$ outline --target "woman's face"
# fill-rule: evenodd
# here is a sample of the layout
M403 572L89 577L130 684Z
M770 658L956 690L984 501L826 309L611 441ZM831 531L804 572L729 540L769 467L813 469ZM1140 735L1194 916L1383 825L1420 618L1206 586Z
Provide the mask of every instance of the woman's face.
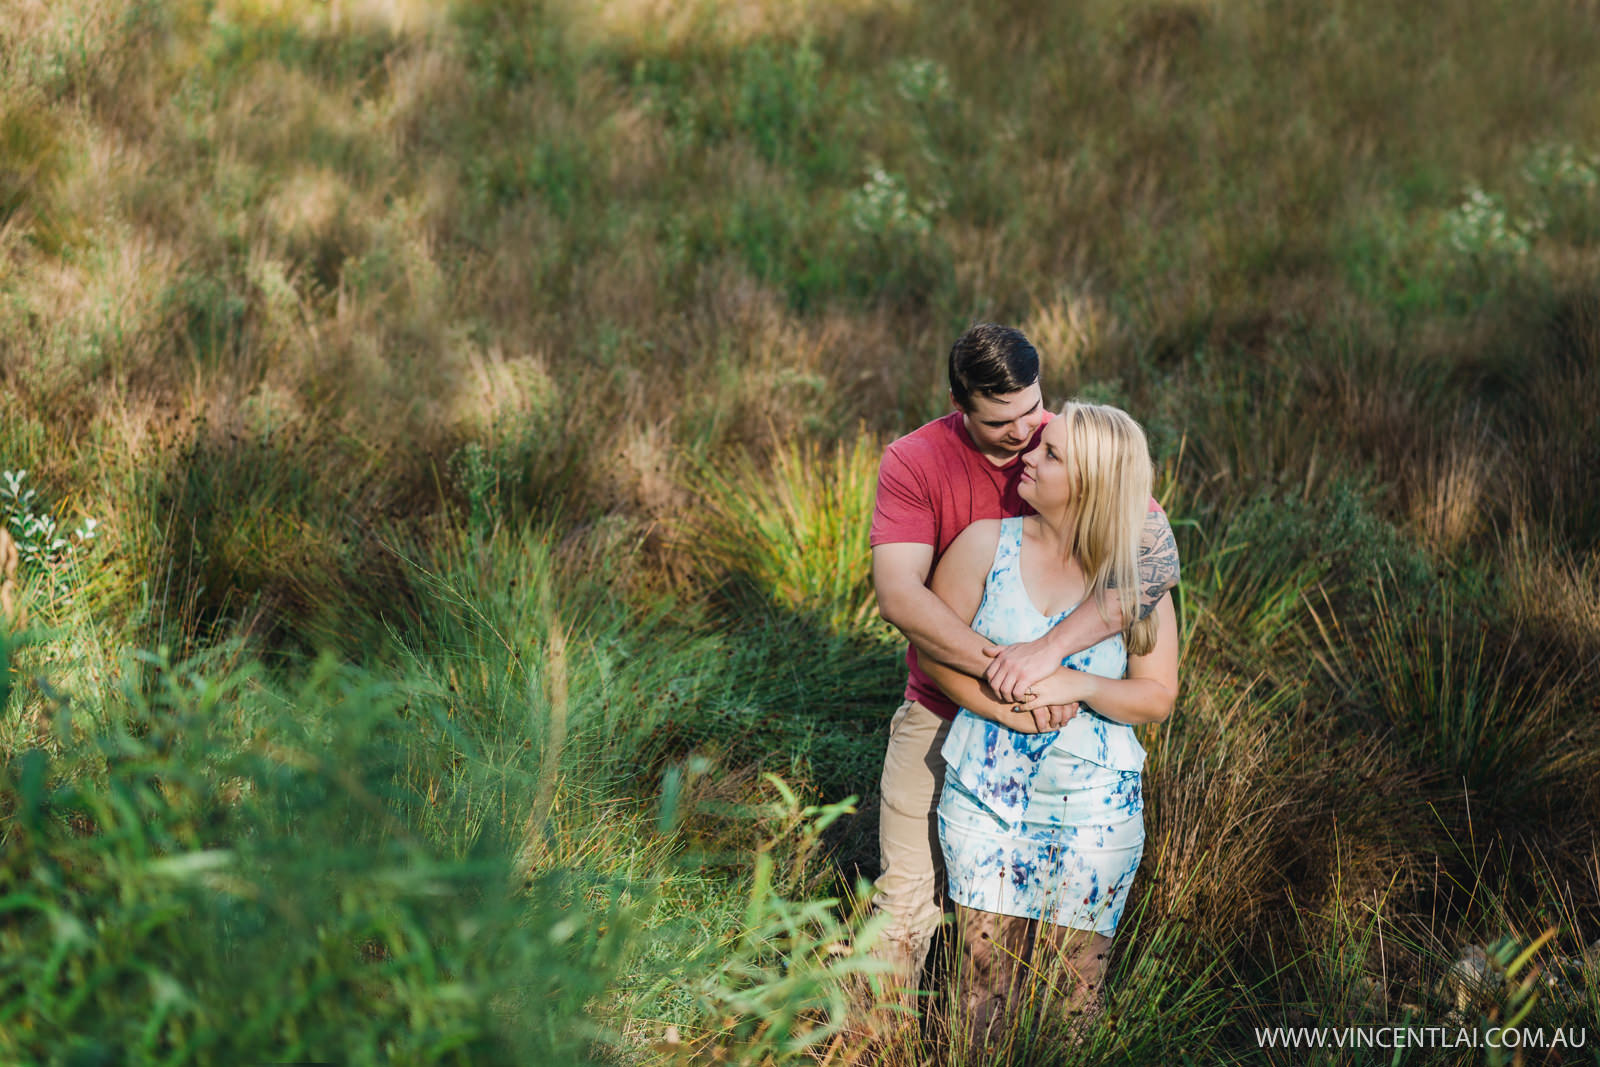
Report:
M1074 495L1073 481L1066 462L1066 448L1067 438L1066 419L1056 418L1047 424L1036 447L1023 455L1022 462L1023 469L1019 484L1019 494L1037 511L1056 510L1069 504Z

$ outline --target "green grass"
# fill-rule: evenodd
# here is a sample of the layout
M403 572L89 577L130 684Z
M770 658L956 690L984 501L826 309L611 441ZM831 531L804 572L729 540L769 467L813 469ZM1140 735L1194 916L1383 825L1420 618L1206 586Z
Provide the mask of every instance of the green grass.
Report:
M1255 1044L1254 1025L1443 1022L1451 1005L1440 984L1463 949L1542 945L1516 971L1588 975L1542 991L1528 1020L1594 1020L1595 825L1600 819L1600 502L1598 55L1594 20L1555 0L1422 11L1369 2L1331 6L832 0L815 4L311 3L72 1L21 7L0 26L0 466L24 470L61 528L99 519L93 544L17 576L28 629L5 642L0 730L0 1059L47 1063L340 1059L355 1062L813 1063L836 1038L859 877L875 874L878 765L903 666L871 599L865 534L880 446L946 409L942 355L971 320L1019 322L1042 347L1047 399L1112 398L1146 423L1183 555L1183 691L1173 720L1147 732L1150 836L1137 906L1116 950L1113 1015L1076 1047L1042 1020L997 1062L1291 1062ZM953 1057L935 1028L879 1054L888 1066ZM1466 1021L1485 1026L1521 1010L1510 986Z
M5 1055L27 1062L85 1062L127 1057L139 1062L225 1062L257 1057L336 1056L347 1062L468 1062L526 1056L581 1060L589 1043L579 1031L553 1033L538 1022L548 1015L574 1014L617 975L619 941L599 935L606 908L577 923L585 898L560 876L539 877L515 897L504 849L483 848L459 857L434 848L395 817L394 772L411 732L395 714L400 690L324 661L298 691L274 692L248 669L229 675L203 664L150 662L142 693L128 687L104 709L116 726L75 732L58 718L59 751L29 748L9 759L1 794L7 815L3 940L9 960ZM568 922L577 936L551 937ZM612 900L613 925L626 919Z

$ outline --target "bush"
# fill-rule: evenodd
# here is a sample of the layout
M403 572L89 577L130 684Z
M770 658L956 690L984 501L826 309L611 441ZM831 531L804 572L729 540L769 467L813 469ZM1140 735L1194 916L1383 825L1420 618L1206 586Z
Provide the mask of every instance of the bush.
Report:
M397 716L402 690L324 662L296 692L274 692L249 671L215 676L205 663L172 664L147 656L149 690L124 689L107 710L114 725L75 736L68 727L56 752L33 748L11 754L0 778L0 807L7 813L0 871L0 965L10 977L0 1048L8 1060L73 1064L112 1057L210 1062L329 1058L351 1063L587 1062L598 1033L583 1017L585 1002L615 979L628 924L619 899L590 918L570 879L552 873L536 880L526 901L516 898L505 849L488 846L460 858L442 852L397 819L391 796L413 727Z
M675 538L713 580L732 574L773 607L819 624L834 634L870 632L887 639L891 631L877 615L875 595L871 584L869 535L880 448L870 437L858 437L851 446L838 445L827 455L814 445L783 444L773 455L770 466L764 466L748 453L723 464L698 463L689 487L701 505L683 523Z

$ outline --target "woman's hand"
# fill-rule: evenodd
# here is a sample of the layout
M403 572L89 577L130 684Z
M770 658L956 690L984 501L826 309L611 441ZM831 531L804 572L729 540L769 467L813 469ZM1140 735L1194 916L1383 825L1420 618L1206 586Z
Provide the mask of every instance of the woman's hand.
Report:
M1087 701L1098 677L1067 667L1061 667L1041 681L1034 684L1026 700L1016 705L1020 712L1031 715L1052 706L1075 705Z
M1016 732L1034 734L1053 732L1060 729L1076 715L1078 709L1076 704L1064 707L1057 705L1039 705L1031 708L1015 705L993 717L998 724Z
M1001 711L994 716L994 721L1000 726L1019 733L1034 734L1049 732L1050 728L1042 719L1027 711L1020 710L1018 705L1009 710Z

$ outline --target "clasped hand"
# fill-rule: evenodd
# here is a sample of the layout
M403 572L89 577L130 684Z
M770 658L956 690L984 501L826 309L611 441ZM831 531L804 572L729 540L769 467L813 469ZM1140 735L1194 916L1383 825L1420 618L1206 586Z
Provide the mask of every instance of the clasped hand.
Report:
M983 652L992 658L985 671L984 678L1003 702L1021 703L1031 695L1036 685L1055 672L1061 665L1061 657L1046 636L1033 641L1004 646L987 646Z
M1013 705L1011 709L1001 714L997 720L1002 725L1016 732L1034 734L1056 731L1066 725L1077 713L1078 705L1074 703L1065 705Z
M1003 724L1018 732L1035 733L1050 732L1064 727L1079 711L1078 699L1074 694L1070 676L1078 672L1063 669L1038 684L1037 688L1026 692L1021 701L1014 703L1003 720Z
M992 660L985 673L985 681L1002 702L1009 702L1013 705L1004 725L1019 732L1040 733L1059 729L1072 719L1079 709L1079 695L1075 677L1079 672L1063 667L1059 656L1047 638L1005 646L989 646L983 650Z

